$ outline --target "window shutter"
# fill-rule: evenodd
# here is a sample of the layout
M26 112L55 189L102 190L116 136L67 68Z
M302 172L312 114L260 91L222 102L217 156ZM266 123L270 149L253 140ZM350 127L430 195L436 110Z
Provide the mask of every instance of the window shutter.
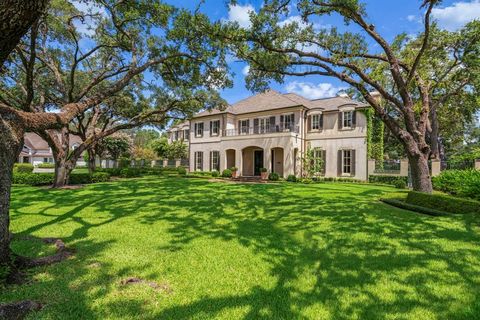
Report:
M293 132L295 129L295 115L296 114L292 113L291 118L291 128L288 129L291 129Z
M200 167L200 171L203 171L204 166L203 165L203 152L200 152L200 165L201 163Z
M248 118L247 123L247 134L250 134L250 121Z
M284 115L281 115L280 118L280 131L283 131L285 127L284 120Z
M342 174L342 150L338 150L337 168L337 172L338 176L341 176Z
M342 119L343 121L342 117L343 113L341 112L339 112L338 115L338 128L339 130L343 129L343 123Z
M270 119L270 128L267 130L270 132L274 132L275 128L274 130L275 126L275 116L271 116Z
M320 116L319 123L320 121L320 130L323 130L323 116L324 118L323 114L323 112Z
M238 133L241 134L241 122L239 119L238 124Z
M356 150L351 150L351 175L354 176L355 176L356 172L355 173L356 165Z
M260 119L256 118L253 120L254 124L254 133L257 134L259 133L259 120Z
M310 131L312 130L312 117L311 115L307 117L307 130Z
M214 135L213 134L213 129L212 131L213 127L213 121L210 121L210 136Z
M210 167L209 165L210 171L212 171L212 167L213 157L212 156L213 152L211 150L210 153Z
M355 128L356 126L356 111L355 109L352 113L352 127Z
M194 129L195 133L194 131L194 136L198 136L197 135L198 130L197 132L198 124L199 123L195 123L194 125Z
M325 175L326 173L326 159L327 161L326 154L326 150L322 150L322 174Z

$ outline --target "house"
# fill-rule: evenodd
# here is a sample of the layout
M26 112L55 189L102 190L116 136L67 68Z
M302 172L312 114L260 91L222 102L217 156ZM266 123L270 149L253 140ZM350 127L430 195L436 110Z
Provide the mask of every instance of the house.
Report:
M29 132L24 135L24 145L22 150L19 156L18 162L23 163L30 163L36 166L41 163L54 163L53 153L47 142L35 133ZM72 150L82 143L80 137L74 135L70 135L70 147ZM82 157L77 162L77 166L85 166L86 164Z
M363 111L370 106L351 99L346 95L331 98L310 100L293 93L284 94L270 90L242 100L222 110L215 109L198 113L190 120L168 129L169 141L182 140L187 141L189 148L189 163L190 171L222 171L227 168L237 167L240 176L260 176L260 168L266 168L268 172L275 172L284 177L293 174L299 177L303 172L302 159L308 150L313 150L314 159L322 159L323 169L318 174L327 177L349 177L367 181L367 119Z

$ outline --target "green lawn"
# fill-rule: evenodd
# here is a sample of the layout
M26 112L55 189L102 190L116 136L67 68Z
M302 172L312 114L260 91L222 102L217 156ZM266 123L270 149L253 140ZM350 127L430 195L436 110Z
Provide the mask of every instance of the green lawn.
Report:
M42 311L31 315L32 319L359 319L480 319L480 222L472 216L430 217L391 207L379 202L378 197L396 191L387 187L351 184L240 184L214 183L199 179L148 177L140 179L91 185L78 190L55 190L27 187L14 187L12 198L12 229L16 233L47 237L60 237L77 250L74 258L52 266L31 270L32 283L0 290L0 301L32 299L47 303ZM28 241L14 242L17 252L39 255L52 254L52 248ZM144 284L123 286L120 282L127 277L137 277L160 284L162 289L156 290Z

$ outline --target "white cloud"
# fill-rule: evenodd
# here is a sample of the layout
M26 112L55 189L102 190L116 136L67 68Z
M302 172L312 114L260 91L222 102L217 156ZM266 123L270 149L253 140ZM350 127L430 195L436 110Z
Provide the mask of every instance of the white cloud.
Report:
M469 2L463 1L454 3L450 6L442 8L434 8L432 11L432 16L439 21L439 26L448 30L453 31L458 29L462 27L467 23L471 21L476 19L480 19L480 0L473 0Z
M248 4L244 6L240 5L236 4L238 5L230 5L229 8L228 20L238 22L241 27L246 28L250 28L251 24L249 13L256 11L252 5Z
M290 93L295 93L310 99L315 99L331 97L335 96L340 90L345 90L347 87L336 87L329 83L325 83L315 84L307 82L302 82L294 81L289 83L285 86L285 90Z
M250 70L250 66L248 65L247 65L242 69L242 73L244 76L248 76Z
M420 22L422 22L421 18L415 15L408 15L406 19L410 22L422 23Z

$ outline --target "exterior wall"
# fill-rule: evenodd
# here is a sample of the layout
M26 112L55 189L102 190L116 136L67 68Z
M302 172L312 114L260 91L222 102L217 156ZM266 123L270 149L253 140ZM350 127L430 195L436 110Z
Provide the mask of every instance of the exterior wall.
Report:
M189 171L195 171L195 152L203 152L203 167L201 171L210 171L210 151L220 151L220 167L222 171L222 168L225 164L224 150L221 149L221 145L219 141L218 142L202 143L191 143L189 153L190 157L189 158Z
M331 112L323 112L323 130L315 132L306 132L306 140L318 139L322 139L329 138L327 139L338 138L367 137L367 121L366 117L362 112L357 110L356 113L356 126L352 129L340 129L339 131L339 126L338 122L339 118L339 112L335 111Z
M367 152L366 137L353 137L346 139L330 139L312 140L308 141L311 148L315 148L319 147L326 151L325 172L325 177L338 177L338 150L349 149L356 150L355 163L355 174L352 178L363 180L368 180L367 171Z

